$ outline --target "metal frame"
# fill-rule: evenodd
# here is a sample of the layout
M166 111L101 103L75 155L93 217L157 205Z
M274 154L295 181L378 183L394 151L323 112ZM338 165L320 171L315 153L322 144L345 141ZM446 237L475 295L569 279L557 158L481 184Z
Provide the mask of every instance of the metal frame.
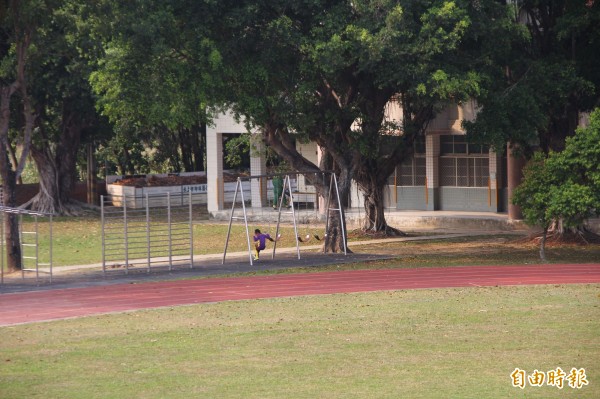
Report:
M4 250L5 244L5 215L8 213L17 215L19 219L18 223L20 244L21 248L21 261L22 265L21 274L22 279L25 279L25 272L35 272L36 277L36 281L39 285L39 277L40 273L44 273L48 274L50 283L52 283L53 273L53 243L52 214L27 210L24 209L0 206L0 210L2 217L0 222L2 226L0 234L0 284L4 284L4 264L5 254ZM49 218L49 238L48 263L40 262L39 239L39 217ZM34 220L34 227L33 231L28 231L23 229L23 215L32 216ZM27 267L26 263L29 259L34 261L33 267ZM48 271L40 270L40 266L48 266ZM33 237L33 241L25 240L25 237ZM33 250L35 254L30 254L28 248Z
M229 241L231 233L231 229L233 220L244 220L244 222L246 233L249 261L250 265L253 265L253 260L248 227L247 215L245 203L244 192L241 178L237 177L236 186L234 194L233 199L229 222L227 235L223 255L222 264L226 263L225 262L228 246ZM243 217L238 217L234 216L234 215L238 192L240 192L243 212Z
M288 213L292 215L294 230L295 241L296 241L297 258L301 259L299 246L298 231L297 227L295 207L293 198L293 194L289 174L285 176L281 197L278 200L278 219L276 227L276 237L279 237L279 230L284 197L285 197L286 188L289 194L290 208L291 209ZM277 244L277 240L273 244L272 259L274 259L276 251Z
M329 224L329 214L330 210L339 211L340 216L340 220L342 232L342 237L344 245L344 255L347 255L347 244L345 231L346 231L344 220L343 208L341 204L338 187L337 180L335 173L331 173L331 177L330 181L329 192L327 201L326 222L326 226L325 230L327 235ZM334 185L336 190L335 192L337 201L339 208L330 208L331 201L332 189ZM325 252L325 247L322 251Z
M231 233L231 229L233 220L243 220L246 232L249 262L252 267L253 261L252 250L250 242L250 233L248 227L248 221L242 180L239 176L237 179L229 221L228 230L223 255L222 264L225 263L226 256ZM344 254L347 255L347 245L343 209L341 205L337 180L334 172L321 172L322 173L331 173L327 202L325 236L326 238L329 224L330 211L339 211L342 231L342 236L344 248ZM278 217L275 236L278 237L284 198L287 186L290 199L290 210L289 212L292 216L296 242L297 258L301 259L298 235L297 220L290 178L290 174L286 174L280 198L277 199L278 203ZM243 216L235 216L235 212L238 192L240 193L241 197ZM339 208L331 208L331 197L333 193L333 187L335 187L335 194ZM274 259L277 247L277 240L275 240L272 253L272 259ZM268 177L274 175L261 175L259 176L251 176L247 179ZM297 173L302 175L302 172Z
M151 272L153 263L166 264L171 271L175 262L189 262L189 268L194 268L193 235L193 194L188 192L188 205L174 205L170 193L150 196L147 192L144 197L124 196L101 196L102 254L102 270L105 275L109 266L113 268L118 267L124 262L125 273L128 274L131 266L138 264L144 264L147 272ZM139 207L127 205L133 200L136 205L141 198L143 207ZM121 197L120 206L118 201Z
M227 251L231 233L231 229L233 220L243 220L246 232L248 251L249 262L252 267L253 263L252 248L250 241L250 234L248 226L248 220L242 183L242 179L238 176L234 194L230 216L227 235L225 245L222 262L223 265L225 262ZM286 183L288 184L288 189L290 193L291 210L295 233L298 259L300 259L299 243L298 241L296 220L293 205L293 199L291 195L291 186L289 178L287 174L284 183L284 188ZM275 237L278 237L283 200L285 193L285 187L282 191L281 198L279 198L278 219ZM240 192L241 198L243 217L235 216L235 212L238 192ZM275 240L271 259L275 258L277 240ZM266 177L264 176L250 176L248 179Z

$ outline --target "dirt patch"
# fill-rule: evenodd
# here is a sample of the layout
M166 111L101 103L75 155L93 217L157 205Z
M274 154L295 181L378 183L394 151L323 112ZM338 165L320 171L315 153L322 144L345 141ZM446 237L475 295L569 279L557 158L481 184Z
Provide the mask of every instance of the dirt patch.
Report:
M547 247L554 247L566 245L583 246L591 244L600 244L600 235L587 230L583 230L579 231L553 232L548 232L545 245ZM542 236L540 232L526 237L519 241L523 244L527 244L539 246L541 243Z
M433 255L446 256L452 254L475 255L480 256L486 253L494 253L504 249L508 250L520 247L517 239L513 237L500 237L494 236L487 238L478 238L470 237L462 238L414 242L399 242L395 243L377 242L368 246L368 250L374 252L393 255ZM408 237L417 236L420 234L408 234ZM351 241L348 246L352 247Z

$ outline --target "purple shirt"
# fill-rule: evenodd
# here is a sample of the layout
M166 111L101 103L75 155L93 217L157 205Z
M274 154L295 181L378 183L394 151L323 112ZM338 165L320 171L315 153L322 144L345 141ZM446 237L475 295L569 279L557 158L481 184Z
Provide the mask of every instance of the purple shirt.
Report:
M266 241L267 239L271 239L271 235L262 233L257 235L255 234L253 237L254 241L260 241L260 243L258 249L262 250L266 248Z

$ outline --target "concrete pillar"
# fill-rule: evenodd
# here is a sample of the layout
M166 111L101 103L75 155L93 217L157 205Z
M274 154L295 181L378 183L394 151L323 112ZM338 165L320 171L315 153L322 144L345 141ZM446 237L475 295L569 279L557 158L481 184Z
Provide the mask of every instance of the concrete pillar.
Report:
M267 185L268 179L265 175L267 174L266 161L265 146L260 133L252 133L251 139L250 162L250 172L251 176L263 176L261 177L253 178L250 183L251 191L251 206L257 208L268 206L267 195Z
M207 151L207 208L209 213L219 211L224 209L223 165L223 146L222 133L217 132L214 128L209 127L207 130L207 141L206 145Z
M522 212L520 208L512 203L513 192L520 183L523 177L522 170L526 162L524 158L519 155L515 155L515 151L512 149L510 143L507 146L507 173L508 207L508 216L509 220L519 220L523 218Z
M87 204L100 205L98 190L97 177L96 160L94 154L94 148L92 143L89 143L87 149Z
M501 168L501 164L502 158L495 152L491 150L489 152L489 172L488 195L488 205L491 211L496 212L501 211L500 194L500 186L501 178L500 174L502 169Z
M425 194L426 210L438 210L440 206L439 201L439 167L440 145L440 136L431 134L426 136L426 181Z
M319 212L321 215L325 215L327 211L326 206L327 208L327 201L328 199L319 195L318 198L318 205ZM323 152L320 146L317 145L317 160L316 165L321 165L321 160L323 157ZM323 178L327 179L330 179L330 175L327 175ZM329 180L325 183L329 184Z

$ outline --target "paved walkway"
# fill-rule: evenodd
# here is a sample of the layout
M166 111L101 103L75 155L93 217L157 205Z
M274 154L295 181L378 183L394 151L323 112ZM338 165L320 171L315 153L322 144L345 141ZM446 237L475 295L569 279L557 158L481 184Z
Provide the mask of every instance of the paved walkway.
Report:
M248 251L227 253L224 263L222 254L194 255L194 266L190 268L189 257L173 257L182 259L173 262L173 270L169 270L167 258L155 258L150 273L145 262L135 263L127 270L121 266L117 268L108 268L103 272L101 263L54 267L51 276L48 269L41 268L37 276L35 272L27 272L24 279L20 273L3 276L0 293L42 290L46 289L71 288L81 286L100 285L183 278L201 277L260 271L266 269L271 270L321 266L335 264L344 264L385 259L393 255L359 251L346 255L342 253L325 255L321 253L322 245L302 244L300 250L301 254L299 260L296 247L278 247L274 261L272 258L272 247L262 253L260 261L250 265ZM357 241L350 242L353 249L361 248L380 243L390 244L401 242L452 238L494 234L494 232L458 232L450 230L449 232L427 235ZM495 234L512 234L509 232L495 232Z
M440 268L368 270L312 273L243 277L200 279L154 282L138 284L113 284L98 286L0 294L0 326L10 325L143 309L234 300L357 292L426 288L499 286L508 285L600 283L600 264L563 264L558 265L484 266Z

